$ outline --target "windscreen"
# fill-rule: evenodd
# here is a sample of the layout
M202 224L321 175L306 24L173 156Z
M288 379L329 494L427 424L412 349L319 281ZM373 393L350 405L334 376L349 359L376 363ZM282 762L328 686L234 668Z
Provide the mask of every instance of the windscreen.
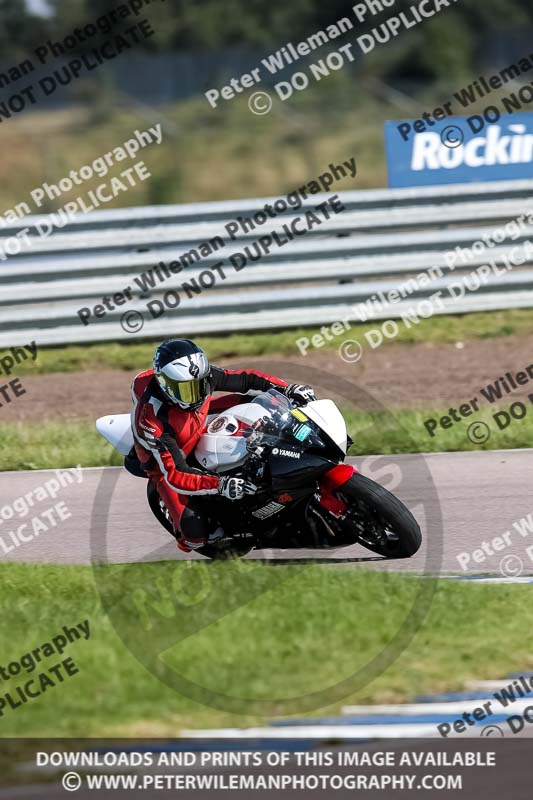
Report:
M324 442L317 431L317 426L307 416L304 410L295 407L286 397L276 390L272 389L257 396L252 402L263 407L266 414L254 424L254 433L261 436L262 443L274 445L280 441L290 442L292 447L323 446Z

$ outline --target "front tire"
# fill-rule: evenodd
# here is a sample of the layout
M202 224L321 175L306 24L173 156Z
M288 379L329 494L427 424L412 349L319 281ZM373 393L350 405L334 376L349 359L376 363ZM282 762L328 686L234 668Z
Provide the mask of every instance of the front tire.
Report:
M420 528L415 518L402 502L385 488L357 472L337 490L337 495L348 504L348 520L357 531L357 542L373 552L388 558L409 558L419 550L422 540Z

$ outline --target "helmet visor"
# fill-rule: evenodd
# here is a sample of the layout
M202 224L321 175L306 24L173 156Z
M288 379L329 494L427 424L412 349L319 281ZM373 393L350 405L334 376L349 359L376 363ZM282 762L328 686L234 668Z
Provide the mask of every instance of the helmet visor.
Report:
M181 381L162 375L157 377L162 387L169 397L176 402L191 405L203 402L209 393L209 384L207 378L203 378L193 379L189 381Z

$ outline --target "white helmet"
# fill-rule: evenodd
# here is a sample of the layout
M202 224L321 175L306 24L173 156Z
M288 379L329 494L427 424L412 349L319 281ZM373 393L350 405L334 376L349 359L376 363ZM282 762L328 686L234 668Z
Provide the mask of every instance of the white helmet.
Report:
M191 340L185 339L174 339L162 343L157 349L154 356L153 367L155 376L166 398L173 404L185 410L195 410L201 406L210 393L210 366L205 352Z

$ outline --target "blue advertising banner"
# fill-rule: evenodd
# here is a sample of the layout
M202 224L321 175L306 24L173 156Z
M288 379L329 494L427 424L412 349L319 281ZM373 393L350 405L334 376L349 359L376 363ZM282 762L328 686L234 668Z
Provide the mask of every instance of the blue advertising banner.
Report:
M385 123L385 137L389 187L402 187L478 181L491 181L533 178L533 113L524 113L500 115L494 107L483 114L460 117L447 116L439 120L424 114L424 119L391 121Z

